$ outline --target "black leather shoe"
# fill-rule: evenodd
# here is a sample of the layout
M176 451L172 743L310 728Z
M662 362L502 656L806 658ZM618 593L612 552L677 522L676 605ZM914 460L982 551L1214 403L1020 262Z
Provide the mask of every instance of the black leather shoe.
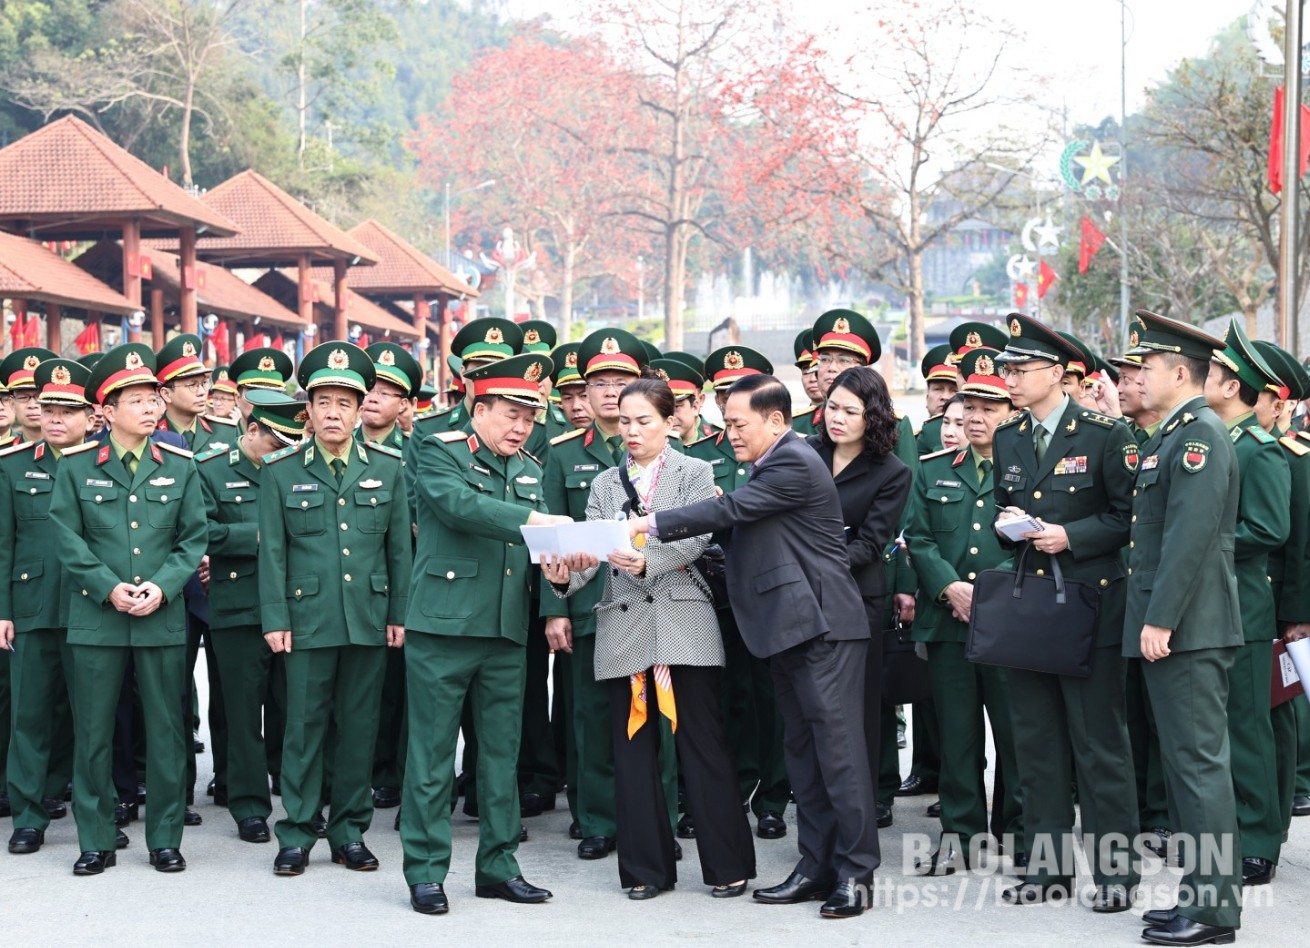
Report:
M475 896L482 898L499 898L513 903L526 904L541 903L551 898L552 894L549 890L532 885L520 875L493 885L476 885Z
M463 810L464 814L471 819L479 819L480 815L477 800L475 795L466 795L464 799Z
M41 803L42 807L45 811L48 817L52 820L64 818L67 814L68 810L67 806L62 800L52 797L43 797Z
M281 796L281 786L280 775L275 775L271 777L270 784L270 793L275 796Z
M723 899L739 897L745 893L747 886L746 879L741 882L733 885L728 885L714 886L710 893L713 898Z
M373 803L375 808L382 809L394 808L400 806L400 792L398 788L384 786L375 788L373 792Z
M782 815L773 811L763 811L758 820L756 834L761 839L776 839L785 837L787 833L787 826Z
M204 753L206 744L197 737L193 736L193 752L198 755Z
M244 842L253 843L266 843L270 841L270 835L269 828L265 819L260 817L248 817L238 822L237 826L239 838Z
M317 837L320 839L326 838L327 830L327 819L320 810L311 821L311 828Z
M158 871L167 873L180 872L186 869L186 862L179 850L175 848L160 848L150 850L149 857L150 864Z
M927 780L919 776L911 774L895 792L895 796L913 796L934 793L937 789L937 782Z
M673 844L675 861L681 861L683 857L683 852L679 843L675 840Z
M212 780L208 784L206 790L206 795L212 797L215 795L216 780L217 780L216 776L210 779Z
M139 805L146 805L147 799L147 790L145 784L138 784L136 792L136 797L135 802Z
M130 840L127 834L122 829L116 829L116 839L115 844L117 850L126 849L130 844Z
M188 827L198 826L203 823L203 818L196 810L189 806L185 808L184 817L184 825Z
M821 907L820 916L824 918L848 918L861 916L867 908L865 896L852 882L846 881L838 884L829 895Z
M139 805L136 803L120 803L115 806L115 825L119 827L124 827L135 821L139 818Z
M400 829L400 823L401 811L399 807L396 812L393 825L393 829L398 833Z
M880 804L876 804L876 820L878 828L884 828L892 826L894 821L892 807L887 805Z
M1180 915L1174 917L1167 925L1143 930L1142 939L1155 944L1177 946L1191 946L1207 944L1232 944L1237 939L1234 927L1207 925Z
M418 883L410 886L410 900L412 909L418 913L433 915L446 914L449 910L449 905L442 883Z
M549 794L540 794L533 792L525 792L520 796L522 816L529 816L538 815L543 812L552 811L556 808L556 802L555 795Z
M529 838L529 834L525 825L521 823L520 828L519 841L520 843L527 842Z
M1143 914L1143 920L1149 927L1163 927L1168 925L1174 918L1177 914L1177 905L1168 909L1149 910Z
M752 894L754 900L768 904L796 904L816 900L826 900L833 890L833 885L829 882L807 878L794 870L783 883L775 886L755 889Z
M641 884L633 886L629 891L628 896L630 900L647 900L655 898L662 891L666 891L657 886ZM669 886L670 890L674 886Z
M333 863L343 865L348 869L354 871L373 871L379 868L379 863L377 859L362 842L351 842L338 847L332 851L331 859Z
M1015 887L1002 891L1002 898L1006 903L1014 905L1029 905L1047 902L1057 902L1069 899L1072 888L1072 879L1065 877L1057 877L1043 883L1025 881Z
M967 853L961 850L953 843L947 842L945 846L940 845L927 862L916 860L915 870L918 874L924 876L950 876L962 869L968 870L969 866Z
M581 832L580 825L578 820L573 820L569 826L568 835L569 839L574 840L580 840L583 838Z
M308 850L302 847L285 847L280 849L274 861L273 870L275 875L284 876L298 876L304 874L308 860Z
M1154 827L1144 833L1142 839L1144 847L1161 859L1166 859L1171 830L1163 827Z
M1098 885L1091 909L1098 913L1116 913L1128 910L1132 903L1132 894L1126 886L1121 884Z
M929 818L940 819L942 814L941 804L940 799L927 807L926 814Z
M86 851L81 853L73 868L73 874L83 876L100 874L116 864L116 854L112 851Z
M1310 795L1294 795L1292 808L1291 812L1293 816L1310 816Z
M14 831L8 843L8 851L13 854L29 854L38 852L44 842L44 830L33 828L22 828Z
M579 844L577 849L579 858L592 860L604 858L615 849L616 842L613 837L596 836L583 839Z
M1276 865L1269 860L1257 857L1245 857L1242 861L1242 885L1247 886L1270 884L1276 875Z
M689 813L684 813L679 820L676 827L676 837L683 839L692 839L696 838L696 832L694 820Z
M7 792L0 791L0 818L11 816L12 811L11 806L11 802Z

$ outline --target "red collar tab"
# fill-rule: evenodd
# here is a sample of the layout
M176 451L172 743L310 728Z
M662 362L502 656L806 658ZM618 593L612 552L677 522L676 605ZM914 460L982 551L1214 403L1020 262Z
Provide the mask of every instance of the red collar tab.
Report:
M952 463L952 466L957 466L961 464L965 459L968 452L967 450L959 452Z
M35 447L34 458L35 460L39 460L44 456L46 444L42 442Z
M101 465L107 462L111 454L111 447L107 440L106 442L100 449L97 455L97 466Z
M470 435L465 443L471 453L476 453L479 448L479 444L476 435Z
M150 447L152 459L158 464L162 464L162 453L157 445L152 443Z
M588 447L593 443L595 432L595 428L589 428L584 437L584 447Z
M157 425L156 430L161 431L168 431L168 425L167 418L161 418Z

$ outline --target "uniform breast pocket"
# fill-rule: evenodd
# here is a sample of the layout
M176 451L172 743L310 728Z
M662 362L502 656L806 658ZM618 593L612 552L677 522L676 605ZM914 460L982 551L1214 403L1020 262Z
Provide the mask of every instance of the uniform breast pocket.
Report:
M1165 504L1162 488L1159 483L1160 471L1156 469L1139 471L1135 482L1133 511L1134 521L1159 519L1163 517Z
M218 501L221 508L227 513L227 522L252 522L258 519L258 493L252 486L242 488L228 488L218 492Z
M564 477L569 509L563 512L577 519L585 518L587 502L589 498L592 484L599 471L569 474Z
M181 494L179 486L165 488L145 488L145 493L148 521L152 527L163 528L175 527L180 509Z
M120 518L117 514L117 504L120 488L114 487L84 486L78 490L84 525L91 530L105 530L114 528Z
M294 493L284 499L284 517L288 532L291 536L307 536L321 534L326 531L326 512L324 508L324 495L318 491Z
M24 520L47 519L53 485L52 480L31 479L14 485L14 511L17 519Z
M17 565L12 569L12 609L15 617L25 617L35 615L43 604L43 597L38 595L45 566L41 560Z
M930 524L934 532L951 531L956 529L961 519L961 505L965 498L965 493L962 489L937 487L927 491L923 500L928 510Z
M531 483L527 484L515 482L513 486L513 492L517 498L520 506L531 507L536 507L542 496L540 483Z
M461 557L442 556L433 558L426 567L424 588L417 592L422 613L437 618L466 618L471 616L477 592L477 577L479 565L478 560Z
M354 491L354 500L357 527L363 532L374 533L386 532L390 516L391 492L386 490Z

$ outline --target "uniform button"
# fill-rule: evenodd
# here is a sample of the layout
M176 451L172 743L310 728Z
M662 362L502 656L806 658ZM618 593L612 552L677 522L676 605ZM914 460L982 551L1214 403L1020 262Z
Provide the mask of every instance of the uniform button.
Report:
M238 503L242 502L242 495L238 495L234 497L234 502Z
M25 581L29 578L29 574L27 572L23 572L20 576L21 581Z
M1138 492L1138 489L1134 488L1133 492L1133 496L1137 496Z
M371 505L376 506L377 502L377 498L375 497L371 497L370 500Z
M1136 548L1135 547L1135 541L1130 541L1130 545L1129 543L1130 549Z
M235 581L238 577L237 572L233 571L229 575L229 580Z
M968 580L973 581L976 577L976 573L970 571L967 575Z
M343 498L339 498L338 501L338 505L341 506L345 506L346 502L347 501Z
M512 576L512 570L507 568L506 572L506 576Z
M88 590L84 589L81 592L83 596L87 596L88 594Z
M977 555L979 551L977 547L971 547L969 551L971 555Z
M537 494L533 493L529 495L529 499L535 501L537 498Z
M455 571L448 571L445 577L449 580L453 580L456 576Z
M141 582L141 577L139 576L134 576L133 581L138 584L142 583Z
M1041 491L1034 491L1033 496L1034 499L1041 499L1042 495Z
M1045 574L1043 569L1039 569L1035 572L1037 576L1044 576Z
M133 494L129 496L129 502L133 503L137 502L137 495Z
M1072 486L1068 489L1070 493L1075 493L1076 491L1076 487Z
M1137 515L1133 514L1131 518L1131 522L1137 522Z
M1130 575L1131 576L1133 572L1132 568L1129 568L1127 572L1129 576Z
M579 484L581 488L586 488L588 485L587 481L583 481Z
M981 525L980 524L976 522L972 524L972 529L976 531L977 531L981 529Z
M351 554L348 548L343 548L342 551L342 555L347 557Z
M976 501L976 506L980 508L984 506L984 501L980 499L980 500Z
M514 545L514 543L512 542L508 542L507 545L508 547L512 548Z
M98 503L102 501L102 495L96 495L94 500Z
M138 547L134 547L132 553L137 556L141 555L141 549Z
M347 573L348 574L344 574L343 578L345 582L350 582L352 577L351 576L351 575Z
M344 531L348 530L348 523L344 522L343 521L340 525L340 530Z
M137 529L139 526L138 522L134 521L132 521L129 526L133 529Z
M36 488L31 488L29 492L30 492L30 494L34 495L38 492Z
M940 498L940 502L944 504L948 502L948 498L947 496L943 496Z
M295 591L294 595L298 598L302 596L302 589L298 588Z
M307 508L308 506L308 502L306 501L302 501L301 506L303 508Z
M1102 578L1099 582L1101 587L1105 587L1108 586L1108 579Z
M167 502L168 498L167 495L161 495L160 500L162 502Z

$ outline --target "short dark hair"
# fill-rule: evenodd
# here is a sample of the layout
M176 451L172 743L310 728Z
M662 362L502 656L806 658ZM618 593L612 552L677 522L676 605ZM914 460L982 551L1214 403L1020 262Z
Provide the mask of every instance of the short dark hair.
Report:
M1164 363L1171 367L1182 365L1186 367L1192 384L1199 387L1203 387L1208 376L1211 361L1188 356L1177 353L1164 352L1160 354Z
M942 409L943 415L947 407L956 404L963 405L966 393L956 391L958 392L943 405Z
M283 440L270 427L263 422L252 418L247 420L247 426L253 423L256 427L257 434L260 436L270 436L280 441Z
M629 396L644 397L656 410L661 417L667 419L675 415L675 400L668 383L659 378L643 377L629 383L620 391L619 404Z
M862 403L865 426L862 452L878 457L883 457L895 450L899 436L896 419L889 392L884 379L875 369L866 366L850 367L841 372L830 387L824 398L831 396L832 392L840 388L848 391ZM821 443L831 447L833 443L825 425L818 425L818 433Z
M533 409L534 407L496 394L484 394L475 396L471 404L472 409L476 409L477 405L486 405L490 411L497 402L503 401L513 407Z
M1213 363L1219 366L1225 382L1235 380L1239 382L1238 398L1247 407L1254 408L1258 402L1259 391L1248 383L1241 379L1239 375L1227 366L1217 363Z
M749 406L752 411L766 418L775 411L782 412L784 423L790 424L792 419L791 396L785 386L775 376L762 374L751 374L743 377L734 382L727 392L729 396L744 393L750 393Z

